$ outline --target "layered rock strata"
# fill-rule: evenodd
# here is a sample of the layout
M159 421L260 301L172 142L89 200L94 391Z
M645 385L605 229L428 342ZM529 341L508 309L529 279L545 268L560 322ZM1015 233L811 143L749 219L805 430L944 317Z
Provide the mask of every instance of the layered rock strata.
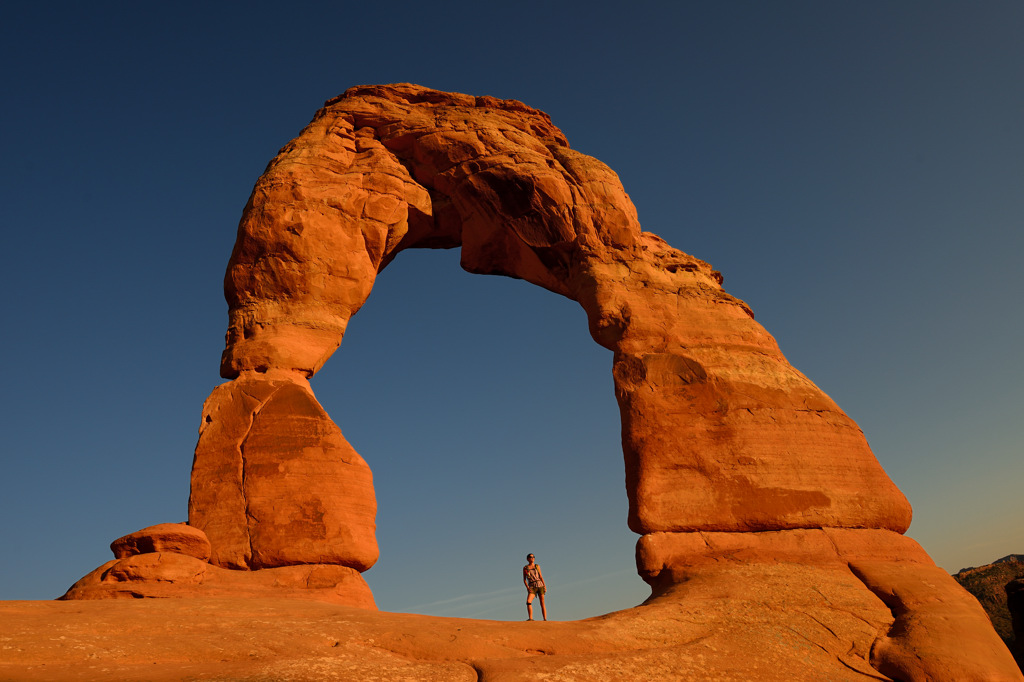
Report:
M300 377L269 379L265 375L247 371L242 377L217 387L204 405L199 441L194 459L188 523L205 532L212 542L211 563L226 568L249 570L303 564L336 564L364 572L376 562L379 553L374 533L376 506L370 469L345 438L314 397L307 383Z
M654 533L643 536L637 546L637 564L641 575L655 590L651 602L670 600L685 594L681 586L742 568L753 572L783 569L799 575L798 567L814 567L833 572L820 574L811 589L820 589L847 576L855 577L893 616L878 626L876 637L865 657L876 670L892 680L1015 680L1020 676L1006 647L992 629L982 605L933 562L917 542L888 530L820 528L750 533L708 532L682 533ZM824 600L834 608L847 609L821 593Z
M332 604L269 598L179 600L112 601L104 603L0 602L0 639L5 645L0 674L3 680L183 680L407 680L448 682L561 680L662 682L718 680L770 682L856 682L866 680L1020 680L999 667L999 652L974 649L970 638L953 644L927 634L932 623L914 620L917 604L901 626L888 607L840 561L811 551L795 551L803 531L778 531L763 535L757 550L709 561L685 581L639 607L576 622L515 622L388 613ZM923 650L904 649L906 664L919 664L923 653L932 667L928 674L880 673L879 649L891 654L889 632L907 626L923 636ZM921 595L932 609L946 610L945 630L962 626L957 619L971 611L949 604L929 589ZM973 660L986 666L983 676L962 667ZM903 556L898 565L925 568ZM899 597L910 605L912 595L903 592ZM872 561L886 559L876 548ZM518 613L519 599L509 607Z
M460 248L464 270L524 279L581 304L595 342L613 351L613 377L621 415L629 527L639 534L637 568L654 589L650 606L712 598L728 606L739 592L722 588L747 577L751 594L786 592L785 575L802 575L809 584L799 599L825 611L846 609L826 595L840 593L866 616L837 660L847 670L905 680L1022 679L978 605L917 546L899 535L910 525L911 507L878 465L860 429L828 396L788 363L770 334L756 322L748 306L723 290L721 274L640 227L635 210L614 172L599 161L573 150L547 115L517 101L442 92L401 84L353 88L326 103L300 135L281 150L257 182L241 220L224 283L230 319L220 373L229 380L207 399L193 470L188 523L210 537L210 565L243 576L321 563L361 572L375 562L374 501L370 471L316 402L307 382L340 345L350 319L364 305L376 278L403 248ZM786 648L794 658L807 652Z
M248 571L232 570L209 563L211 546L204 533L186 524L158 524L117 539L111 545L115 558L92 571L70 587L60 600L104 600L109 599L225 597L246 598L264 597L315 600L374 610L376 606L371 592L360 572L352 568L335 564L309 563Z

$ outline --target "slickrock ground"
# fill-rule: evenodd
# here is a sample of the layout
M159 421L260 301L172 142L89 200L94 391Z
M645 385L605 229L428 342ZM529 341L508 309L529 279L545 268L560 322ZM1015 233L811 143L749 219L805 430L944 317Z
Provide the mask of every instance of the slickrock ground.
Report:
M989 626L978 602L964 591L911 540L889 531L822 529L739 534L718 532L681 536L669 533L648 535L638 545L638 567L657 595L640 607L583 621L556 623L479 621L376 612L370 596L362 609L351 606L351 591L298 576L312 567L294 566L243 572L217 567L171 549L202 553L206 550L181 524L164 524L116 540L111 547L121 556L81 579L61 602L6 602L0 605L0 679L38 679L443 680L906 680L1023 680L1008 651ZM311 570L344 570L359 574L346 567L322 566Z
M109 601L5 602L0 605L0 680L435 680L439 681L586 680L857 681L887 679L868 663L874 640L893 620L890 610L843 567L724 563L643 606L579 622L497 622L387 613L310 601L259 599L158 599ZM962 650L945 652L954 665ZM947 666L948 679L966 680ZM985 679L1018 679L1004 674Z

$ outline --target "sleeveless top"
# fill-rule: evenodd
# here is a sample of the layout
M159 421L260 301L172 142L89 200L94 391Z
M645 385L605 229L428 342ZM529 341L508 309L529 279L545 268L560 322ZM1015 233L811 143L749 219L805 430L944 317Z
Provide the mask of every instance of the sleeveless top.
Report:
M544 582L540 575L539 569L536 565L532 568L527 568L525 571L529 586L532 587L543 586Z

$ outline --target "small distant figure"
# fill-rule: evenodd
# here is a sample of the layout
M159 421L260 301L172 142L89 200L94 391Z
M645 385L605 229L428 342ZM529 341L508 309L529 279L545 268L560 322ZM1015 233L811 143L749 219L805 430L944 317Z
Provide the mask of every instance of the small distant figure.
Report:
M544 622L547 620L546 606L545 601L546 587L541 570L540 566L535 563L535 558L533 554L528 554L527 559L527 564L523 569L523 580L528 590L527 607L529 621L533 621L533 600L535 596L539 597Z

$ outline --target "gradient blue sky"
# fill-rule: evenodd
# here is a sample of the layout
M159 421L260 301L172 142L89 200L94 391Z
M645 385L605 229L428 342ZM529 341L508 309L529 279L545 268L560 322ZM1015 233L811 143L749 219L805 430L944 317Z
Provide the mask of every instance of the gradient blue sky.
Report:
M518 99L549 113L574 146L618 171L645 228L721 270L727 291L746 300L792 362L859 421L882 464L916 508L911 534L950 572L1024 550L1024 390L1022 276L1024 187L1024 3L987 2L518 2L490 8L484 3L177 3L143 8L140 3L19 4L0 15L2 86L3 353L0 599L49 599L110 557L109 541L150 524L186 520L189 472L202 403L216 383L227 316L220 285L242 207L268 160L304 126L323 101L356 84L410 81L441 89ZM382 609L501 619L524 618L519 568L532 550L549 578L552 618L579 618L633 605L649 594L634 570L609 352L591 342L577 304L517 280L464 274L453 251L405 251L382 275L340 350L313 382L317 396L375 471L381 560L366 576Z

